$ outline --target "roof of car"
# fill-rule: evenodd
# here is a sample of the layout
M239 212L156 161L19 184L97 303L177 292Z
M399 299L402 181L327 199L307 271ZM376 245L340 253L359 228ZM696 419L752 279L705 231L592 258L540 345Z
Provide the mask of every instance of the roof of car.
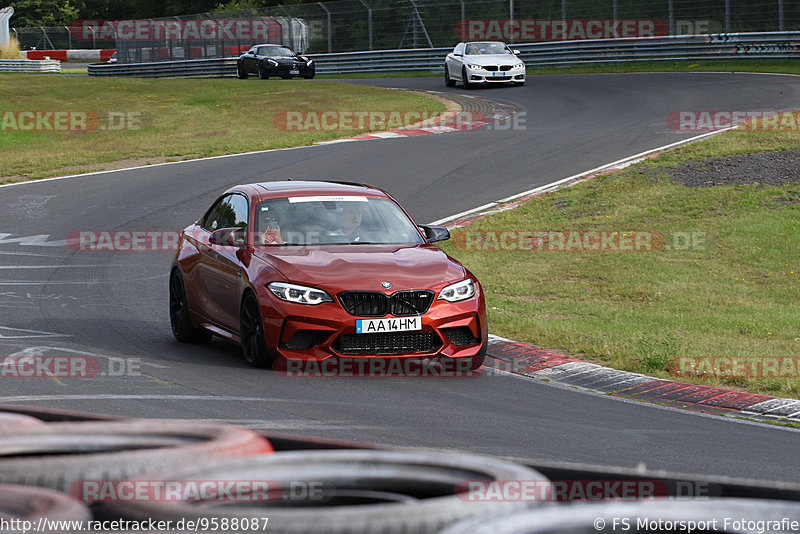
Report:
M282 181L261 182L256 185L270 191L304 190L315 189L336 190L347 191L351 190L362 191L365 189L375 189L367 185L349 182L327 181L313 181L291 180Z

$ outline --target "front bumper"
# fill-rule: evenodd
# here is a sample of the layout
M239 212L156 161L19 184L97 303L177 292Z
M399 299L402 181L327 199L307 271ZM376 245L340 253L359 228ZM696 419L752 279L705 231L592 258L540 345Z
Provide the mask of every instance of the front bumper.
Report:
M356 320L368 318L350 315L338 302L328 302L313 306L280 301L265 289L260 295L262 315L267 346L275 355L291 361L320 361L332 358L347 359L391 358L473 358L481 349L487 332L484 294L478 285L475 296L464 301L453 303L437 300L432 304L427 312L421 315L422 328L418 331L372 334L356 333Z
M504 66L495 66L493 71L485 68L473 69L466 67L467 81L471 83L508 83L512 82L519 83L524 83L526 80L526 73L524 67L502 70Z

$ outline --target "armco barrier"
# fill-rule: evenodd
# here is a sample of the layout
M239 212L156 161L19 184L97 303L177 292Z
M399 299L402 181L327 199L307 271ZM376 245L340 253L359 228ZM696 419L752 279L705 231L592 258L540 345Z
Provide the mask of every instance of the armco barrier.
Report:
M107 61L113 54L117 50L113 49L74 49L72 50L35 50L21 51L20 54L30 60L37 60L50 59L69 62L90 62Z
M59 73L61 70L61 62L57 60L0 60L0 72L20 72L43 73Z
M745 58L800 58L800 32L774 32L767 33L714 34L704 35L550 42L542 42L510 45L520 51L520 56L528 66L548 66L636 61L690 60L694 61ZM317 73L326 74L423 70L440 70L450 48L426 48L308 55L317 63ZM234 76L236 58L211 59L130 64L89 65L89 75L158 77L169 76Z

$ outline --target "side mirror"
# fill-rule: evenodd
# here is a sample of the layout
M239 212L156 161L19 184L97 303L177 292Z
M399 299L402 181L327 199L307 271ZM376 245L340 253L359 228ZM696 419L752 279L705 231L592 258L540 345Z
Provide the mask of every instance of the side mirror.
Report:
M420 227L423 231L429 243L447 240L451 237L449 232L446 228L441 226L427 225L420 225Z
M246 244L245 237L243 229L236 227L238 228L224 228L213 231L209 237L209 243L212 245L227 246L239 248L245 248Z
M522 52L519 51L521 50L515 49L511 52L513 52L513 54L518 55Z

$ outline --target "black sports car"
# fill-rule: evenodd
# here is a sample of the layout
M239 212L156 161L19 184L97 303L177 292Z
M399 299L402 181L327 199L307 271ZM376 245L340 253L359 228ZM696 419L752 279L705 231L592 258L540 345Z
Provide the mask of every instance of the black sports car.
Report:
M267 79L271 76L278 76L287 80L295 76L301 76L307 79L314 78L316 66L312 60L305 56L299 55L286 46L274 44L260 44L253 46L244 54L239 57L237 63L237 77L244 80L251 74L258 74L260 79Z

